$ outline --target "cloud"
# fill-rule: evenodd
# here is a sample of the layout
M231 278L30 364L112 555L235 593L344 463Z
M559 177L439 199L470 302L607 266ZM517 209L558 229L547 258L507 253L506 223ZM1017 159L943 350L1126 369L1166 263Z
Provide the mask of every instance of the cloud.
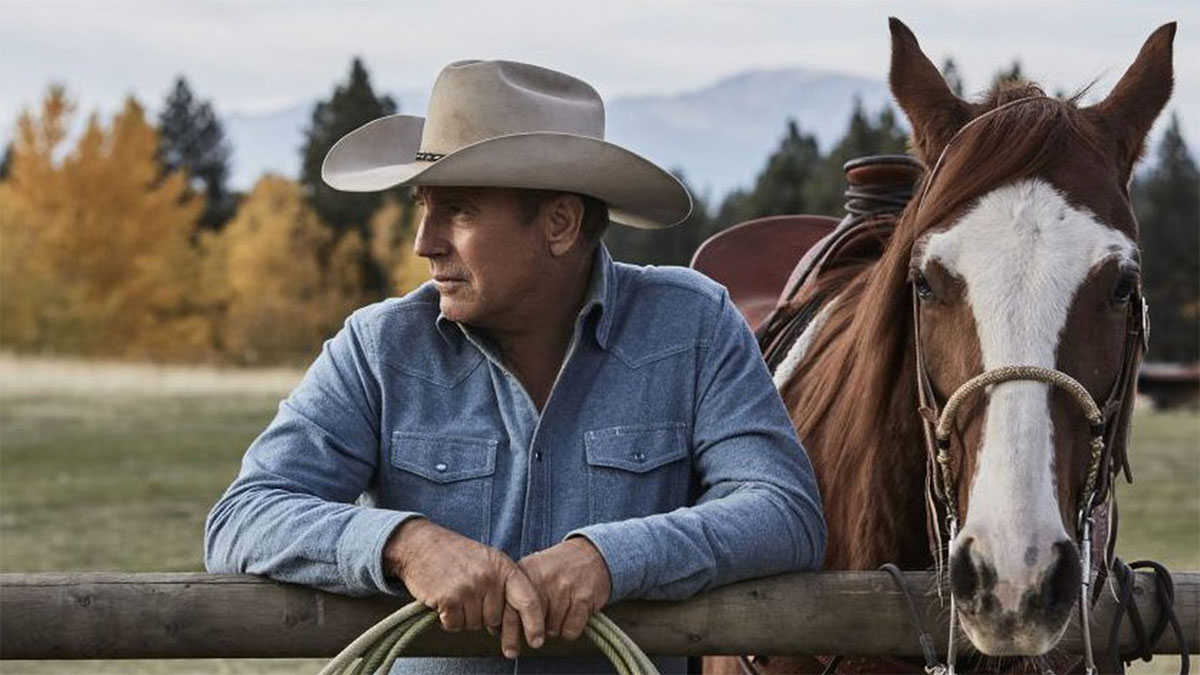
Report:
M597 0L498 2L452 0L397 2L195 2L7 0L0 25L0 123L5 137L19 107L35 105L50 81L64 82L84 109L113 109L131 92L155 111L177 74L186 74L199 95L216 100L219 112L257 110L327 95L334 83L344 78L351 56L363 56L377 84L387 90L428 88L442 64L465 57L521 59L562 69L589 80L606 96L676 92L698 88L728 75L754 68L802 66L884 78L888 51L886 15L897 12L911 25L934 60L954 54L970 88L980 88L996 70L1020 58L1028 73L1052 89L1072 90L1100 75L1099 92L1108 91L1152 28L1173 17L1190 26L1200 25L1200 2L1131 3L1110 1L1042 3L1026 0L962 3L942 1L833 3ZM1178 89L1175 102L1191 135L1200 132L1200 44L1194 31L1180 31L1177 40Z

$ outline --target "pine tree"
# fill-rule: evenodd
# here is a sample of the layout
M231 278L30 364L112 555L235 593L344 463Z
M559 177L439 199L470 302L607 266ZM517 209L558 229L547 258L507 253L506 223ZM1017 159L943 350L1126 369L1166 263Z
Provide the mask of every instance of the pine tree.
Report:
M333 229L335 243L350 230L358 232L362 241L369 241L368 223L372 215L382 204L383 193L351 193L336 191L323 182L320 174L321 166L329 149L345 134L374 119L396 113L397 107L391 96L376 96L361 58L354 58L348 82L337 86L330 99L318 103L314 108L302 152L301 182L305 189L309 202L321 220ZM365 254L361 263L366 292L369 296L382 297L388 292L386 276Z
M962 97L965 89L964 82L956 63L951 56L947 56L944 60L941 69L941 73L948 86L955 95Z
M0 159L0 181L4 180L8 177L11 167L13 147L12 143L9 141L4 150L3 155Z
M821 158L816 138L810 134L802 133L796 120L788 120L787 129L778 149L768 158L765 168L757 177L754 188L748 192L736 192L727 197L720 209L717 219L722 228L747 220L771 215L804 213L811 212L805 198L805 187L813 177L818 169Z
M992 88L1005 84L1014 84L1026 82L1021 64L1018 59L1014 59L1013 63L1007 68L996 73L992 81Z
M870 155L904 154L908 137L899 126L892 108L883 108L873 120L865 111L860 100L856 100L846 133L827 155L821 156L815 137L801 132L795 121L789 121L788 130L778 149L771 156L751 191L734 191L723 202L713 229L717 230L752 219L776 214L809 214L841 217L845 188L843 165L848 160Z
M1152 323L1148 360L1195 363L1200 360L1200 171L1183 137L1178 116L1173 114L1157 148L1155 166L1135 183L1132 192L1139 223L1139 233L1143 262L1143 285Z
M846 134L822 160L818 169L804 188L807 213L842 217L846 184L843 166L847 161L871 155L905 154L908 136L898 125L893 110L889 107L883 108L873 121L865 111L860 100L856 100Z
M200 221L201 226L218 230L232 215L236 200L227 187L231 148L225 137L223 128L210 103L195 98L185 78L179 76L158 118L159 132L158 156L165 174L176 171L186 171L194 187L205 194L206 207Z

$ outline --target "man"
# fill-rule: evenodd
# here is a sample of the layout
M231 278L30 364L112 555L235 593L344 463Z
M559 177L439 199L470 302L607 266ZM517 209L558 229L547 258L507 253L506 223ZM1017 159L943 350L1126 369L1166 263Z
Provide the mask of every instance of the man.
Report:
M339 141L326 158L322 177L334 188L362 192L410 184L424 210L414 250L430 261L433 280L406 296L359 309L331 340L244 458L241 473L208 517L205 556L210 571L255 573L350 594L408 592L438 612L445 631L487 629L500 635L504 656L518 658L522 637L536 649L546 636L576 639L591 613L624 598L679 599L734 580L819 566L826 536L813 474L749 332L723 288L688 270L615 265L599 240L609 220L642 228L669 226L687 218L691 200L680 182L650 162L605 140L602 99L589 85L565 74L521 63L465 61L449 65L434 84L427 119L397 115L370 122ZM447 672L593 672L602 660L528 658L425 660L416 668ZM682 672L684 659L659 659L663 671Z

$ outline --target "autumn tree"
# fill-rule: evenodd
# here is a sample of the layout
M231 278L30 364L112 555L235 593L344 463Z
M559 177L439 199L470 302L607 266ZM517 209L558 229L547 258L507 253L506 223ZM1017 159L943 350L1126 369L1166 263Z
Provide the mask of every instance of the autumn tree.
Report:
M218 318L220 350L243 363L270 363L307 360L340 327L343 320L361 302L358 262L365 253L363 240L353 231L333 245L333 235L306 201L301 185L278 176L268 175L261 178L241 204L235 216L219 234L207 234L202 241L207 260L204 277L220 311Z
M146 358L185 359L208 354L210 324L190 292L200 263L189 240L204 203L189 196L185 177L177 173L161 178L156 154L158 139L141 106L131 97L106 127L94 113L76 147L59 161L73 107L62 88L54 87L44 99L39 116L23 112L18 121L9 178L2 185L0 227L4 292L0 312L4 341L16 347Z
M411 199L399 198L392 193L384 198L383 205L369 220L370 239L369 252L377 267L382 271L389 294L398 296L409 292L430 278L428 261L416 255L414 251L415 236L418 225L419 211Z

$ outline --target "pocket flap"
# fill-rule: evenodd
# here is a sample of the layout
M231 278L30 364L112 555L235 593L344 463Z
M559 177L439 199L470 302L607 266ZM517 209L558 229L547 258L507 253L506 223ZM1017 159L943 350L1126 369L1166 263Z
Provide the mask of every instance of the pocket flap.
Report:
M499 441L490 439L459 437L400 431L395 431L392 435L390 458L393 466L415 474L432 481L442 483L494 475L496 453Z
M637 473L644 473L688 456L688 446L685 434L686 424L680 422L643 425L623 426L587 431L584 436L588 464L620 469Z

